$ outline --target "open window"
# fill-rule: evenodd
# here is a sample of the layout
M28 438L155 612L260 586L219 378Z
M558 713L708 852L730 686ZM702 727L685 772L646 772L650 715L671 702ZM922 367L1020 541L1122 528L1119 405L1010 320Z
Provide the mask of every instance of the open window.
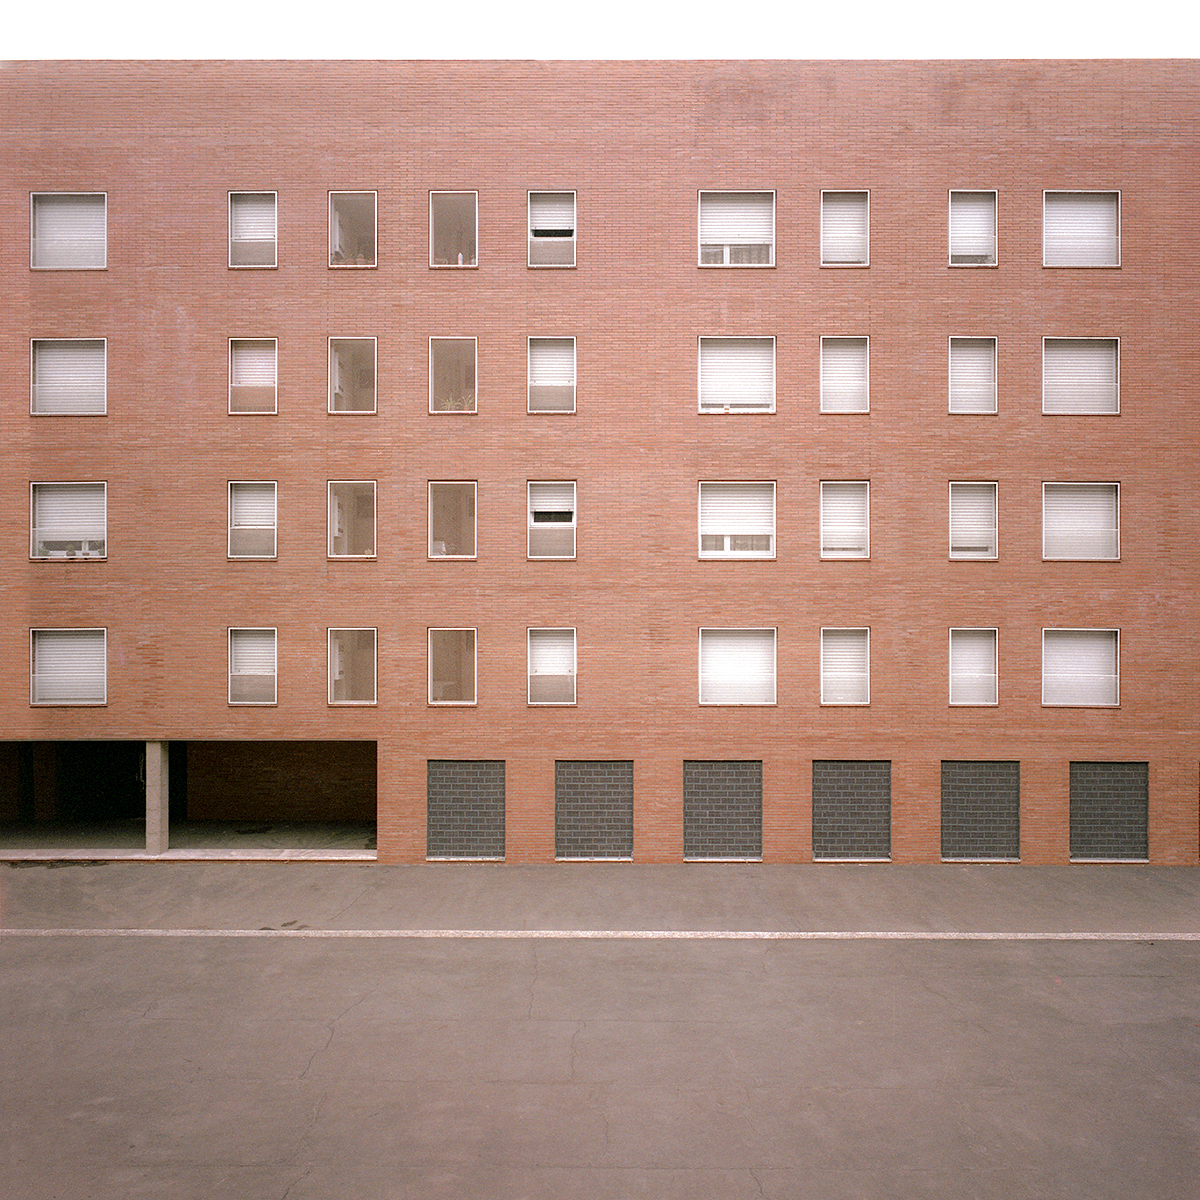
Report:
M277 263L277 194L273 192L252 193L248 192L230 192L229 197L229 267L275 267Z
M576 262L576 195L575 191L559 192L532 192L528 193L529 228L528 263L529 267L574 267Z
M251 704L276 704L277 694L276 630L272 628L229 628L229 701L230 705Z
M358 192L329 192L329 234L330 240L329 267L374 267L376 263L376 193L372 191Z
M31 629L31 703L35 705L102 705L106 703L106 628L88 628L84 629Z
M709 413L767 413L775 411L776 393L775 364L775 339L771 337L738 338L720 337L700 337L699 342L699 360L698 375L699 411Z
M869 530L869 483L865 481L839 481L820 483L820 553L822 558L868 558L870 553Z
M275 481L230 481L229 486L229 521L228 554L230 558L274 558L276 554L277 511L276 506L277 485Z
M574 413L576 405L576 347L574 337L547 338L543 337L530 337L528 343L528 412L533 413Z
M528 701L529 705L550 704L576 704L576 631L572 628L529 628L528 633Z
M374 413L376 409L376 339L372 337L329 338L329 413Z
M429 558L476 558L477 486L475 481L430 481L429 486Z
M30 264L32 269L53 270L103 270L107 264L107 197L105 193L41 193L31 195L31 231Z
M704 481L699 483L699 554L701 558L772 558L775 553L775 482L728 482Z
M376 677L377 673L376 654L377 631L373 628L329 628L328 633L329 667L329 704L372 705L377 701Z
M106 339L36 339L31 342L31 414L56 416L69 415L104 415L106 411Z
M230 339L230 377L229 410L230 414L274 414L277 410L277 339Z
M528 486L528 557L533 558L574 558L576 553L576 486L574 481L530 482Z
M330 557L353 558L372 558L376 552L376 485L374 481L330 481L328 485L329 511L328 532L328 552Z
M434 705L474 705L477 699L476 682L476 630L472 628L432 628L428 630L429 648L429 704Z
M30 557L36 559L53 559L102 558L106 556L106 484L102 482L72 483L31 483L31 540Z
M430 338L430 413L475 413L477 409L476 380L477 362L477 340L473 338Z
M430 267L477 267L477 213L478 193L474 191L453 192L445 191L430 192Z
M775 192L732 192L700 191L699 196L699 266L732 266L769 267L774 265L775 221Z

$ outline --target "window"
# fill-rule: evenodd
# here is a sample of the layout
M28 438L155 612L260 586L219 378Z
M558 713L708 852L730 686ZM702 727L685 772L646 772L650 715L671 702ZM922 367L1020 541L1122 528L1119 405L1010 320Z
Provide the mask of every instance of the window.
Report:
M31 488L31 559L103 558L106 554L106 484L102 482L82 483L32 483Z
M951 266L994 266L997 262L997 193L993 191L953 191L949 192L949 261Z
M1098 629L1045 629L1043 635L1042 704L1049 706L1116 706L1118 702L1118 631Z
M950 538L949 557L953 559L995 559L997 555L997 483L951 482L949 486L949 516Z
M433 705L474 705L476 701L476 630L472 628L432 628L428 631L429 647L429 703Z
M31 703L57 705L102 705L106 703L106 628L85 629L35 629L31 631Z
M774 705L776 701L776 630L772 628L702 628L699 632L699 704L704 705Z
M774 224L775 192L703 192L699 192L699 266L774 266Z
M31 195L31 268L53 270L105 269L107 264L107 196L103 193L44 193Z
M330 238L329 265L333 267L376 267L376 193L372 191L359 192L329 192L329 234Z
M1043 558L1075 560L1114 560L1119 558L1119 485L1114 483L1043 483Z
M703 412L775 412L775 341L773 337L738 338L700 337L699 342L699 410Z
M475 413L477 409L476 382L477 354L477 341L474 337L464 338L435 338L430 338L430 413Z
M551 628L539 629L529 628L528 633L528 701L529 705L550 704L576 704L576 631L572 628Z
M957 414L978 414L995 413L997 409L996 338L950 337L949 342L949 412Z
M551 412L574 413L576 404L576 358L574 338L531 338L528 342L528 412L533 413Z
M1043 266L1115 267L1120 265L1119 192L1048 191L1044 193Z
M867 705L870 699L869 676L869 628L822 628L821 633L821 703L825 705Z
M869 558L869 483L864 481L857 482L821 482L820 487L820 552L822 558Z
M229 628L229 704L275 704L277 697L276 630L272 628Z
M102 339L59 339L55 340L33 340L31 344L31 413L35 415L104 415L106 411L106 341Z
M821 196L821 265L826 266L869 266L869 192L822 191Z
M229 523L228 554L229 558L274 558L276 554L277 509L276 504L277 484L273 481L238 481L229 483Z
M533 558L574 558L576 553L576 484L570 481L553 482L529 482L528 487L528 557Z
M476 481L447 481L429 483L429 558L476 558Z
M820 364L820 411L827 413L864 413L869 411L869 342L867 337L822 337Z
M528 244L528 266L533 267L574 267L576 262L576 195L574 191L562 192L528 192L529 233Z
M430 192L430 267L477 267L477 211L478 193L474 191L459 192Z
M997 701L997 629L960 628L950 630L949 653L949 704L954 705L995 705Z
M329 413L374 413L376 409L376 339L372 337L329 338Z
M329 628L328 633L329 671L329 704L376 704L376 648L377 632L375 628L355 629L341 629Z
M701 482L699 486L699 555L703 558L772 558L775 553L775 482Z
M276 382L277 378L277 343L275 339L230 339L230 384L229 413L234 414L274 414L277 410Z
M1119 413L1119 341L1115 338L1044 338L1043 343L1043 413L1080 415L1095 414L1106 415Z
M229 267L273 267L277 266L276 243L277 237L276 192L248 193L231 193L229 197Z
M365 558L374 557L376 552L375 501L376 485L374 481L330 481L328 485L328 552L330 557L352 557Z

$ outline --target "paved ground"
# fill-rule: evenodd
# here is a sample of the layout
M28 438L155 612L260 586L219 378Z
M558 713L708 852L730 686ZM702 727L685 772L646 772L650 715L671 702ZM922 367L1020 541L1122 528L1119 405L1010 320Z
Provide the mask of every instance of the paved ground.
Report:
M239 1200L460 1200L664 1200L916 1197L1176 1200L1197 1195L1200 1173L1200 872L1193 868L897 866L361 865L160 862L0 866L0 1196L36 1200L235 1197Z

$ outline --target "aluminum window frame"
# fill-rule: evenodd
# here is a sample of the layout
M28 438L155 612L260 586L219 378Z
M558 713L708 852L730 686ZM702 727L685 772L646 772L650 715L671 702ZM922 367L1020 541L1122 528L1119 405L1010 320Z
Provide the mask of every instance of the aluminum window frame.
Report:
M231 561L274 561L278 559L279 501L279 488L277 480L257 479L227 480L227 559ZM233 488L242 484L270 484L274 488L275 504L275 520L273 528L273 551L270 555L232 554L233 522ZM264 526L239 526L236 528L267 528Z
M999 628L994 626L949 626L948 630L947 651L947 702L949 707L960 708L994 708L999 706ZM953 643L955 632L966 633L975 633L990 632L992 636L993 654L993 679L995 699L991 701L967 701L954 699Z
M109 195L107 191L46 191L30 192L29 226L30 246L29 269L37 271L104 271L108 269L108 203ZM36 199L43 197L66 197L102 196L104 200L105 233L104 246L104 264L93 266L72 266L62 267L37 265L34 260L36 243L35 231L36 227Z
M378 191L373 189L329 189L328 194L328 252L329 256L328 267L333 270L363 270L378 269ZM374 256L370 262L333 262L333 256L335 252L333 247L334 221L334 196L371 196L373 211L372 215Z
M1054 626L1042 628L1041 649L1041 682L1040 703L1043 708L1116 709L1121 707L1120 691L1121 677L1121 628L1101 627L1070 627ZM1104 633L1112 635L1114 648L1114 679L1115 699L1112 703L1096 704L1072 703L1058 703L1046 700L1046 664L1045 660L1046 634L1061 633Z
M869 334L829 334L819 335L818 380L819 403L818 414L845 417L868 416L871 411L871 338ZM824 364L825 346L827 342L864 342L866 349L866 378L865 407L852 409L827 407L825 397L825 377Z
M464 626L437 626L427 628L427 706L439 708L469 708L478 706L480 689L478 669L479 641L478 627ZM433 693L434 680L433 671L432 634L441 632L462 633L470 631L473 635L472 648L472 668L473 698L469 700L449 700L435 699Z
M699 626L697 630L697 705L702 708L762 708L779 707L778 657L778 626L762 626L740 625L736 626ZM772 659L771 672L771 698L767 700L744 700L730 701L705 698L704 686L705 662L704 652L705 634L744 633L771 634Z
M773 188L706 188L697 190L697 267L717 270L728 269L773 269L776 265L777 233L777 190ZM769 195L771 199L771 237L769 245L769 261L764 263L735 263L728 261L728 255L723 263L703 262L703 248L705 244L701 238L701 230L704 199L705 195ZM729 250L729 244L723 244L725 251Z
M475 561L478 557L478 514L479 510L478 495L478 480L439 480L427 480L427 558L431 561ZM468 486L472 487L473 503L473 522L472 541L475 548L474 552L468 555L437 554L433 553L433 488L439 486Z
M869 268L871 259L871 189L853 188L824 188L820 190L819 210L819 267L824 268L837 268L860 269ZM825 195L860 195L866 197L866 258L861 261L826 261L825 256L825 241L824 237L825 217Z
M819 630L819 669L820 703L822 707L838 708L843 707L868 707L871 703L872 674L871 669L871 626L821 626ZM866 634L866 699L852 701L825 699L825 636L826 632L854 632Z
M947 485L947 544L948 560L956 562L996 562L999 558L999 507L998 480L948 480ZM993 504L993 535L995 546L994 552L990 555L956 554L954 550L953 493L956 486L979 487L988 487L992 488Z
M947 415L974 417L999 415L999 358L998 337L994 335L951 334L947 339ZM977 411L953 408L955 396L952 383L954 348L955 342L990 342L992 350L992 409Z
M1044 188L1042 192L1042 268L1051 270L1064 269L1085 269L1090 270L1119 269L1122 264L1122 191L1118 188ZM1096 195L1113 196L1116 200L1116 259L1115 263L1093 264L1047 264L1046 259L1046 198L1053 195Z
M51 627L29 627L29 678L30 682L29 703L31 707L105 707L108 702L107 644L108 626L69 627L53 626ZM97 633L101 633L104 652L104 694L102 699L84 700L41 700L36 697L36 649L37 635L43 633Z
M570 270L577 268L578 226L579 222L577 189L561 188L530 188L526 190L527 244L527 268L532 269ZM571 248L571 261L567 263L535 263L532 258L534 240L532 218L532 198L535 195L571 196L574 222L570 238L557 238L549 240L565 242L569 240Z
M99 337L30 337L30 401L29 416L34 417L107 417L108 383L108 375L107 336ZM103 405L100 411L84 412L51 412L37 408L37 347L44 344L55 343L99 343L103 346L104 368L104 396Z
M1119 481L1091 480L1083 481L1044 480L1042 484L1042 560L1048 562L1093 562L1112 563L1121 561L1121 486ZM1086 557L1051 555L1046 554L1046 491L1047 487L1066 488L1112 488L1114 493L1116 522L1113 532L1115 540L1115 555L1099 557L1090 556Z
M277 416L279 411L279 354L277 337L254 337L240 336L228 338L227 360L228 382L228 415L239 417L254 417ZM273 344L275 360L274 385L274 403L271 409L246 410L233 408L234 369L234 344L247 342L269 342Z
M527 666L526 671L527 693L526 699L527 707L548 708L569 708L578 706L578 626L537 626L527 628ZM572 698L568 700L533 700L532 695L532 681L534 677L532 648L535 634L542 633L560 633L571 632L572 650L572 668L569 674L572 684Z
M327 502L326 506L327 524L327 559L331 561L375 561L378 557L378 490L377 479L329 479L327 483ZM340 483L359 486L369 484L371 489L372 511L372 552L365 554L337 554L333 548L335 533L332 520L333 510L333 488Z
M228 260L228 269L271 270L278 269L279 229L279 216L278 191L270 189L240 189L227 191L228 236L227 240ZM269 263L234 263L233 258L234 233L233 226L234 196L270 195L273 199L274 206L275 230L273 260Z
M997 188L952 188L948 190L947 229L947 265L954 268L979 269L995 268L999 266L999 209ZM973 263L953 262L952 221L953 199L956 194L961 195L989 195L993 197L992 257L990 262Z
M478 269L480 257L479 222L479 189L463 189L443 188L429 190L429 268L435 270L465 270ZM474 197L474 239L475 255L473 262L453 263L439 263L435 261L435 234L434 197L443 195L465 196L470 195Z
M30 508L30 526L29 557L32 562L57 562L95 561L100 562L107 560L108 539L107 524L107 480L38 480L29 482ZM105 548L103 553L74 553L37 554L36 489L40 487L56 487L56 486L79 487L103 487L104 527L103 541ZM89 538L63 539L63 540L94 541Z
M327 627L327 702L330 707L378 707L378 654L379 644L378 627L346 626ZM336 681L333 672L333 634L346 632L357 633L369 631L373 633L373 698L369 700L338 700L333 697L334 685Z
M279 664L278 627L258 626L227 627L227 659L228 705L234 707L270 707L278 705L279 681ZM274 692L272 700L234 700L232 696L234 675L233 666L233 652L234 634L240 632L263 632L268 631L273 634L274 660Z
M327 373L327 412L338 417L348 416L352 417L375 416L379 410L378 335L330 335L327 339ZM372 358L374 377L373 406L369 409L333 408L334 390L334 350L332 345L336 342L372 342Z
M528 335L526 342L527 414L536 416L559 417L576 415L578 403L578 341L576 335ZM571 343L573 363L572 376L572 400L570 408L557 409L533 408L532 403L532 368L533 362L532 343L548 341L567 341Z
M762 480L704 479L697 482L697 558L706 561L771 561L777 559L778 495L778 480ZM705 486L740 486L751 487L771 487L771 519L770 549L766 551L705 550L703 546L703 503ZM744 534L732 536L757 536Z
M871 558L870 518L871 512L870 479L831 480L819 480L818 495L818 514L819 558L824 561L865 561ZM852 485L864 487L866 491L866 507L867 521L865 529L865 551L860 554L830 553L825 548L825 489L827 485Z
M778 339L776 335L750 335L722 333L718 334L701 334L697 336L696 380L697 413L706 416L722 416L751 417L773 415L778 411ZM748 408L742 407L705 405L702 384L703 346L706 341L721 342L769 342L771 346L772 370L772 393L770 406Z
M467 417L476 416L479 411L479 351L477 335L428 335L428 411L431 416ZM439 342L468 342L473 344L473 361L474 387L473 404L472 408L435 408L434 343Z
M1041 383L1041 414L1045 416L1070 418L1087 417L1114 417L1121 415L1121 337L1111 335L1084 335L1080 336L1062 335L1043 335L1042 340ZM1101 342L1110 343L1114 345L1115 406L1111 409L1091 409L1083 411L1064 411L1046 408L1046 346L1052 342Z

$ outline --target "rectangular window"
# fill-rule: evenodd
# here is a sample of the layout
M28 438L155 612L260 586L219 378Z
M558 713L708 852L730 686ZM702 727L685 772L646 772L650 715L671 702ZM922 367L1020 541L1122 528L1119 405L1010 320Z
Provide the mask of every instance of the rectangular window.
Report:
M277 670L276 649L277 631L273 628L229 628L229 704L275 704L277 699Z
M229 267L275 267L277 263L277 196L275 192L245 193L230 192L229 197Z
M556 338L531 337L528 341L528 412L533 413L574 413L576 405L576 347L574 337Z
M870 699L869 650L869 628L822 628L821 633L821 703L825 705L867 705Z
M376 267L376 210L377 194L373 191L357 192L329 192L329 266L334 267Z
M572 628L555 628L541 629L529 628L528 633L528 704L533 705L547 704L572 705L576 703L576 631Z
M822 337L820 364L820 411L826 413L864 413L869 411L869 339L865 337Z
M1044 196L1043 265L1047 267L1115 267L1120 265L1119 192L1061 191L1045 191Z
M576 195L575 191L559 192L532 192L528 193L529 234L528 239L528 266L533 267L574 267L576 262Z
M699 196L699 266L774 266L775 193L771 191L761 192L713 192L700 191Z
M997 412L996 338L950 337L949 342L949 412L959 414L988 414Z
M374 481L328 481L328 552L330 557L345 557L368 558L376 556L376 510L375 499L376 485Z
M274 414L277 410L277 339L230 339L230 380L229 413L234 414Z
M31 559L103 558L106 554L106 482L89 482L85 483L32 483L31 488Z
M445 191L430 192L430 267L477 267L477 215L478 193L474 191L453 192Z
M376 409L376 339L372 337L329 338L329 413L374 413Z
M1119 558L1119 485L1115 483L1043 483L1043 558L1074 560L1115 560Z
M997 193L993 191L953 191L949 192L949 261L951 266L994 266L997 262Z
M47 339L31 341L31 415L104 415L106 411L106 339Z
M475 481L446 481L429 483L429 558L457 558L472 559L476 557L476 543L477 485Z
M70 270L105 269L107 264L107 197L105 193L45 193L31 195L31 269Z
M1115 706L1119 703L1118 630L1088 629L1045 629L1043 634L1042 679L1042 704L1049 706Z
M528 557L533 558L574 558L576 553L576 484L572 481L530 482L528 486Z
M377 675L376 652L377 631L373 628L336 629L331 627L328 631L329 673L329 703L371 705L377 702L376 679Z
M701 628L699 632L699 704L704 705L774 705L776 701L776 630L772 628Z
M865 481L839 482L820 483L820 552L822 558L869 558L869 483Z
M277 511L276 504L277 484L273 481L230 481L229 486L229 523L228 554L230 558L274 558L276 554Z
M740 338L700 337L699 342L699 411L720 413L743 412L775 412L775 339L771 337Z
M850 192L822 191L821 196L821 266L869 266L869 191Z
M954 705L997 705L997 629L961 628L950 630L949 653L949 704Z
M1119 413L1119 340L1115 338L1044 338L1043 343L1043 414L1109 415Z
M442 338L430 337L430 413L475 413L477 409L476 381L477 363L477 339L473 337L463 338Z
M699 555L703 558L770 558L775 556L775 482L700 482L699 487Z
M31 631L31 703L35 705L106 705L106 628L84 629L35 629Z
M428 630L429 648L429 704L434 705L473 705L477 703L476 676L477 636L475 628L432 628Z
M954 559L995 559L997 555L997 483L951 482L949 486L949 558Z

